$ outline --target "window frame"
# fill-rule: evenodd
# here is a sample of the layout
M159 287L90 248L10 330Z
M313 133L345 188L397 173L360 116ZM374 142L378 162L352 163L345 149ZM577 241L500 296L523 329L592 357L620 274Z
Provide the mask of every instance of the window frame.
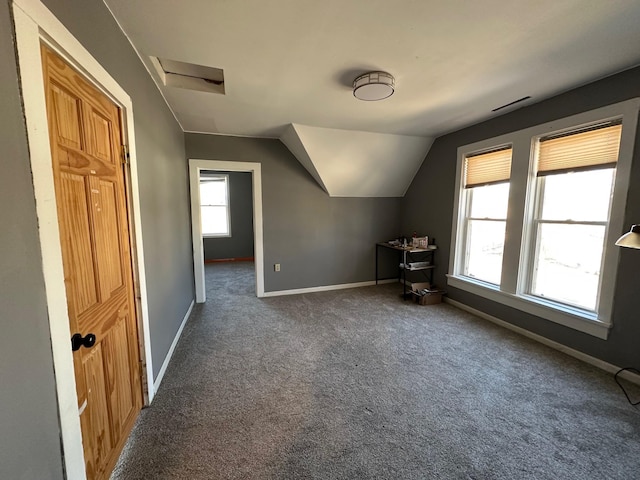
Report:
M217 178L222 178L226 186L225 197L225 205L216 205L210 204L204 205L202 201L202 195L199 193L200 202L199 200L201 223L203 218L202 211L202 207L209 206L222 206L226 207L227 233L220 234L204 233L204 229L201 224L202 236L204 238L228 238L232 237L231 226L230 196L230 182L228 174L221 174L217 173L213 174L206 174L202 173L200 178L199 187L201 188L202 184L206 183L206 179Z
M612 324L613 299L619 252L613 243L626 228L624 223L630 174L640 105L640 97L621 102L459 147L457 151L456 182L455 189L449 269L447 280L449 285L567 327L601 338L606 339ZM552 134L573 131L595 123L619 119L623 124L608 225L606 230L601 278L608 280L600 282L600 298L597 314L527 294L529 273L533 267L531 249L536 247L531 244L533 224L532 220L536 205L535 178L539 139ZM465 234L464 160L468 155L505 144L512 144L512 158L506 232L501 282L498 286L475 280L463 275L464 242L461 236Z
M534 286L536 257L535 252L539 251L539 245L541 238L541 225L546 224L566 225L599 226L604 227L605 231L605 243L607 240L607 234L610 221L581 220L557 220L543 219L542 216L543 203L547 179L553 175L547 175L539 176L533 180L532 190L535 192L533 210L529 219L530 225L530 236L526 239L529 243L530 250L526 262L527 275L522 285L525 293L534 297L544 299L544 297L533 293ZM598 280L598 293L600 293L602 288L605 257L603 247L603 255L600 259L600 269L601 273ZM597 296L594 310L597 313L600 307L600 295ZM571 304L549 299L549 301L566 306ZM615 188L615 174L618 172L614 172L613 184L611 186L611 196ZM610 200L608 217L610 220L611 216L612 201ZM581 310L583 308L579 306L572 307ZM594 312L585 308L585 312ZM617 167L609 167L616 171Z

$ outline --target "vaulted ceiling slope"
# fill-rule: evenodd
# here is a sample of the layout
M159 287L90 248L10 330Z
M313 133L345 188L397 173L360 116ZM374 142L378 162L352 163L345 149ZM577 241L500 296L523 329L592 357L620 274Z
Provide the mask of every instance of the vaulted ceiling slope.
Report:
M292 123L307 156L298 157L303 164L310 159L326 191L334 190L321 173L329 160L316 158L317 144L305 145L312 137L332 137L345 139L345 135L321 133L296 126L429 139L543 99L594 80L640 64L640 2L627 0L592 1L578 0L538 0L534 2L495 0L419 0L337 0L213 1L209 0L134 2L127 0L104 0L131 41L185 131L290 139ZM164 85L154 65L154 57L222 69L224 73L224 94L209 93ZM363 102L352 97L352 81L360 74L373 70L386 70L396 77L396 91L390 98L377 102ZM372 168L349 168L348 162L340 175L370 172ZM491 110L525 97L530 99L498 111ZM371 140L371 136L348 134L354 139ZM344 184L362 184L355 177Z
M291 124L280 139L331 197L403 197L433 142L433 138L341 130Z

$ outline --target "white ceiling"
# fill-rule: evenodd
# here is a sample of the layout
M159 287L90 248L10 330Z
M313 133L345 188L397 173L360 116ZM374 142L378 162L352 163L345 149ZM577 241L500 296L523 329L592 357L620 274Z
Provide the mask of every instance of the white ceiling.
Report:
M224 0L154 1L104 0L138 52L185 131L280 138L291 124L353 131L432 138L640 64L640 1L634 0L392 0ZM162 86L149 56L225 69L225 96ZM396 93L391 97L378 103L355 100L350 87L356 75L373 70L386 70L396 77ZM490 110L526 96L533 98L495 114ZM328 160L310 158L314 164Z

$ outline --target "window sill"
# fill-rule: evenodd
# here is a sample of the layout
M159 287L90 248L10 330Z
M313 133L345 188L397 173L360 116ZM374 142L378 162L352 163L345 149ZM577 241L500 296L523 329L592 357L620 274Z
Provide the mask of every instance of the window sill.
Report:
M597 319L594 314L558 305L530 296L518 295L504 292L493 286L479 281L475 281L466 277L451 275L447 275L448 285L536 316L544 319L605 340L608 336L611 324Z
M214 234L203 234L202 237L205 238L231 238L231 235L229 234L216 235Z

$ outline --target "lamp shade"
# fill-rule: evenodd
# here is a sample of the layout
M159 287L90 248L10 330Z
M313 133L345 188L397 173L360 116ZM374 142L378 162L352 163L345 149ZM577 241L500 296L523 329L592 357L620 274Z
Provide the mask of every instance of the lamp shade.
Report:
M629 248L640 249L640 225L633 225L630 231L622 236L616 241L615 245Z

